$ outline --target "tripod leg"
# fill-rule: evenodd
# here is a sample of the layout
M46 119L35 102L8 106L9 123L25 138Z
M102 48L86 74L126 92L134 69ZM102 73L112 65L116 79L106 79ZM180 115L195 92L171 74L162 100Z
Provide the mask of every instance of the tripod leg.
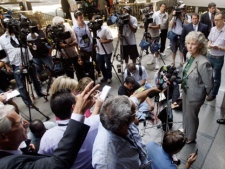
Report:
M33 104L30 105L43 116L46 118L46 121L50 120L50 117L49 117L44 114Z
M111 63L111 65L117 77L121 84L122 86L122 82L118 74L115 69L114 65Z
M158 54L161 59L162 60L164 65L165 65L165 62L163 58L162 59L162 55L158 50Z

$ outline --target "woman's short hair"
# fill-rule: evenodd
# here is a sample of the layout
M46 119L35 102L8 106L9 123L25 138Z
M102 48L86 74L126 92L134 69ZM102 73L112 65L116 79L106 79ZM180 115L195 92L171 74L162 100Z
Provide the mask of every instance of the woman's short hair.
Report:
M51 95L52 95L59 90L64 89L68 89L72 92L76 92L77 85L78 83L77 81L66 76L59 76L59 77L55 79L51 86L51 90L50 91Z
M185 144L186 143L186 139L185 138L184 133L178 130L174 131L169 131L164 134L162 146L163 150L169 154L173 154L181 150Z
M185 38L185 44L186 44L191 40L196 40L198 44L198 48L199 54L206 55L207 51L207 40L204 35L203 33L199 32L191 31Z
M52 21L52 25L55 26L61 24L65 23L64 22L64 19L63 18L59 16L55 16Z
M105 129L106 129L113 132L117 132L125 126L130 124L132 119L131 103L128 97L126 96L117 96L114 98L108 98L103 104L100 111L100 120Z
M93 81L92 79L88 77L83 77L85 78L80 79L77 86L76 91L77 93L81 93L90 82Z

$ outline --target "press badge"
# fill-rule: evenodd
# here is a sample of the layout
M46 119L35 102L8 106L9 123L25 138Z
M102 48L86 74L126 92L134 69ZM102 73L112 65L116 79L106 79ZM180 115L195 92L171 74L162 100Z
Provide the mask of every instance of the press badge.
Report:
M82 38L84 42L85 43L89 43L90 41L90 40L87 34L86 34L82 36Z

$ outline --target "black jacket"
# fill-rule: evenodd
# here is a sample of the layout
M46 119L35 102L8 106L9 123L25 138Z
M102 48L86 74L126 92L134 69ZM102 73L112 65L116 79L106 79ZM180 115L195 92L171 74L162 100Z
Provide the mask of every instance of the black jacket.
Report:
M207 25L208 27L208 34L206 38L207 38L210 32L211 28L211 21L209 17L209 12L207 12L201 15L201 17L200 22ZM215 26L215 22L213 22L213 26Z
M89 129L89 126L86 125L81 123L74 120L70 120L70 121L62 139L61 140L58 145L58 147L54 152L52 156L48 157L47 157L43 155L13 155L9 153L1 151L0 152L0 169L67 169L71 168L82 145Z

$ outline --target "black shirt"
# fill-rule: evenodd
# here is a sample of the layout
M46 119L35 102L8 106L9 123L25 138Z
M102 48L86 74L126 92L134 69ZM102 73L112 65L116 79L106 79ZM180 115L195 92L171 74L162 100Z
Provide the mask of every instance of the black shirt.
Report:
M135 91L139 88L141 87L139 83L137 82L136 82L133 88L133 89L130 90L125 87L124 84L119 87L118 91L118 95L125 95L129 97L135 92L133 91Z

